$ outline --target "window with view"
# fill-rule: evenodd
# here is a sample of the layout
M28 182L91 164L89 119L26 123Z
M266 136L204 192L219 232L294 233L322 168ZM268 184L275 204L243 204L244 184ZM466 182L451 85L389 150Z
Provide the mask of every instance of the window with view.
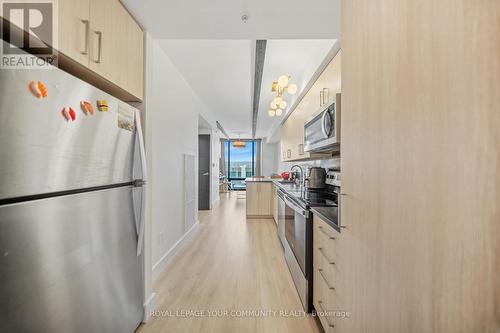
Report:
M234 146L233 141L229 140L225 142L225 151L226 173L228 180L233 181L243 181L245 178L254 176L256 171L257 150L255 140L244 141L246 146L242 147ZM237 182L233 182L233 184L237 184Z

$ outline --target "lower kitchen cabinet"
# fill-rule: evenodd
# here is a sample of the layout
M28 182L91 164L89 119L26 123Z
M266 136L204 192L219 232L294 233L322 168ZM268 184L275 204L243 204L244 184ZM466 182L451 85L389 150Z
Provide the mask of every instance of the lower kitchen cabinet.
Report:
M325 332L335 332L336 313L339 311L337 299L337 277L339 268L336 259L337 252L336 249L339 233L326 223L314 215L313 223L313 303Z
M246 182L246 213L247 217L252 218L269 218L273 216L272 209L272 196L273 184L270 182L256 181L258 182Z

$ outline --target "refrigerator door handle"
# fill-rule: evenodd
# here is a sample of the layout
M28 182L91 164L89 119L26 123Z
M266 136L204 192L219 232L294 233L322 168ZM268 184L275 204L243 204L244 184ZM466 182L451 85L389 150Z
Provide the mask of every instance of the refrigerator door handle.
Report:
M136 131L138 140L140 157L142 179L134 180L134 185L137 187L142 187L141 200L141 207L139 215L138 228L137 252L137 256L141 255L143 247L144 237L144 232L145 226L144 217L146 201L146 192L145 188L147 177L147 173L146 156L143 137L142 128L140 118L140 114L138 110L135 110L135 119Z

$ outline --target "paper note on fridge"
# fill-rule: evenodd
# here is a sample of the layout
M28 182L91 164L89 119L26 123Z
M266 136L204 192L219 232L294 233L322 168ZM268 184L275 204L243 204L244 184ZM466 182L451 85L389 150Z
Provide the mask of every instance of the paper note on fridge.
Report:
M118 107L118 127L126 130L133 131L135 130L135 125L134 112L132 109L126 108L120 105Z

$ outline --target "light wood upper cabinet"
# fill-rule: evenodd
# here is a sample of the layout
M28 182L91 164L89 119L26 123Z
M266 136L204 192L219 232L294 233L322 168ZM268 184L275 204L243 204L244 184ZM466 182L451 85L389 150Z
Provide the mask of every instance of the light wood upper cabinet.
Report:
M63 54L96 73L107 81L122 89L133 96L135 100L143 100L143 67L144 61L143 38L143 31L123 6L118 0L65 0L59 2L59 17L60 21L59 38L59 49Z
M129 51L127 54L127 75L126 79L127 85L127 90L142 100L143 95L144 79L144 34L142 30L133 19L127 19L127 35L128 37L126 46Z
M339 51L322 73L283 125L281 135L282 161L293 161L313 158L322 156L322 154L313 154L303 151L304 143L304 123L309 117L320 109L319 100L320 91L324 88L329 88L330 103L334 101L336 94L341 92L341 51Z
M116 0L91 0L90 5L90 17L92 18L90 36L91 50L89 68L103 77L118 84L123 84L124 80L120 78L119 69L119 49L119 39L114 36L114 25L123 24L121 15L121 11L115 12L119 4ZM123 32L123 26L121 26Z
M90 0L66 0L58 2L59 31L58 46L59 51L76 61L85 66L88 66L89 60L89 48L90 18L89 20Z

